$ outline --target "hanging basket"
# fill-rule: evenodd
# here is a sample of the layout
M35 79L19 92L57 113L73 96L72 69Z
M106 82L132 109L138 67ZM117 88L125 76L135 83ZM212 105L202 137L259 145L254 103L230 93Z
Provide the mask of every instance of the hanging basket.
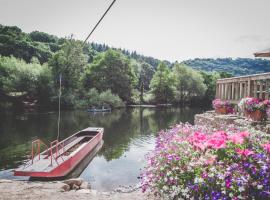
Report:
M253 120L254 121L263 121L265 115L263 114L265 113L259 110L258 110L251 112L245 111L245 116Z
M228 114L228 112L226 108L227 107L219 107L221 108L216 108L215 111L217 114Z

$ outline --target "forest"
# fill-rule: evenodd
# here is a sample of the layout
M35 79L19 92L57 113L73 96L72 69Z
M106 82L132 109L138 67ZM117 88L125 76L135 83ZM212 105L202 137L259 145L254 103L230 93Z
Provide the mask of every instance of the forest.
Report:
M215 83L218 78L230 77L234 75L245 74L256 72L265 72L270 66L270 62L265 60L239 59L200 59L188 60L180 63L176 62L162 61L154 58L141 55L135 51L113 48L104 44L90 43L83 44L83 42L72 37L60 38L43 32L35 31L26 34L19 27L0 25L0 107L5 108L21 108L25 106L34 106L50 108L56 108L59 94L59 81L61 76L62 90L62 106L68 109L85 109L93 106L97 107L108 106L113 108L122 107L129 104L164 104L171 103L177 105L195 105L208 104L215 95Z

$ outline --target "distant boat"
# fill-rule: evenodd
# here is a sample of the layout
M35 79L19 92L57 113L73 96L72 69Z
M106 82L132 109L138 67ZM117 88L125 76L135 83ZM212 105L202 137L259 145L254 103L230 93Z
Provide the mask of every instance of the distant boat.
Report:
M103 108L99 109L95 108L91 108L86 110L89 112L111 112L111 108Z
M95 148L102 140L104 129L102 128L97 128L89 127L72 135L64 140L60 142L56 140L51 143L50 148L40 153L40 147L43 143L46 146L41 140L37 140L32 143L32 159L26 162L26 164L20 167L14 171L14 176L25 176L45 178L59 178L67 176L71 172L75 169L78 164L90 153L95 149Z

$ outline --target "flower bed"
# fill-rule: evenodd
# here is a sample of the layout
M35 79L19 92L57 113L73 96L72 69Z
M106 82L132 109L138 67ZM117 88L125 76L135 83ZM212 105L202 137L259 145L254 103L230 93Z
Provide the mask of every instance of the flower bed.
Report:
M240 109L245 115L246 117L250 118L255 121L261 121L266 118L266 116L270 114L270 110L269 112L270 106L270 101L268 100L264 100L264 101L260 99L251 97L246 97L248 98L243 98L239 103L238 105Z
M216 113L221 114L230 114L234 113L233 105L228 101L223 101L219 99L216 99L212 101L212 105L215 110Z
M270 143L269 135L251 129L249 132L238 129L234 127L228 127L226 131L215 131L202 126L192 126L188 124L179 124L166 131L161 131L157 140L155 150L147 155L148 163L142 175L142 187L143 191L150 190L170 199L236 199L270 199Z

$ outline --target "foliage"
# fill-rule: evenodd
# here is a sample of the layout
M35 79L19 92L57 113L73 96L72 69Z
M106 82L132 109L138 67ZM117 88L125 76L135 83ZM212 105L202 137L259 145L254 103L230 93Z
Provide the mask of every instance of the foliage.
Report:
M124 103L123 102L119 97L119 96L112 94L110 90L109 90L99 93L94 87L87 92L85 93L83 98L81 99L77 99L75 104L76 108L85 108L85 109L93 107L99 107L97 108L106 107L115 108L124 107Z
M37 31L34 31L29 34L30 38L34 41L46 43L55 43L59 40L58 39L56 36L50 35L46 33Z
M30 61L32 57L37 57L41 63L48 61L48 59L52 56L52 52L49 43L46 43L35 41L34 42L28 34L22 32L18 27L14 26L11 27L7 26L0 25L0 54L4 56L9 56L13 55L14 57L23 59L27 62L31 62Z
M176 94L176 102L185 103L190 101L192 97L196 97L198 98L203 97L204 94L206 90L206 85L204 84L204 80L201 74L200 73L185 65L176 63L173 68L173 72L176 83L176 89L177 93Z
M62 78L62 89L64 97L68 92L70 94L75 92L79 89L80 85L80 77L82 76L87 64L87 57L83 52L82 42L78 41L75 40L71 38L72 39L66 40L66 41L61 49L61 50L54 54L54 55L49 61L49 65L51 68L54 81L54 85L57 90L59 88L59 84L60 74Z
M174 89L175 91L174 84L174 78L170 70L167 65L163 62L161 62L158 66L157 70L154 75L151 81L150 86L151 89L153 94L155 97L155 101L158 103L167 103L172 101L174 96Z
M50 96L51 91L50 89L51 79L51 75L50 70L46 64L42 65L38 63L33 62L28 64L25 61L17 59L13 57L6 57L0 56L0 70L1 74L0 79L0 90L2 94L9 95L12 93L25 93L29 96L36 96L39 101L44 97L46 98Z
M148 164L142 176L142 187L144 191L149 189L171 199L268 199L270 192L270 140L269 135L251 129L244 131L232 126L228 127L222 131L215 131L211 128L204 126L192 126L188 124L179 124L166 131L161 131L157 140L155 150L147 156Z
M93 63L89 67L86 72L84 78L84 88L95 88L99 91L111 90L113 94L117 94L122 100L129 102L131 101L131 91L135 84L135 75L131 67L129 59L122 54L118 51L113 50L109 50L100 54L95 57Z

